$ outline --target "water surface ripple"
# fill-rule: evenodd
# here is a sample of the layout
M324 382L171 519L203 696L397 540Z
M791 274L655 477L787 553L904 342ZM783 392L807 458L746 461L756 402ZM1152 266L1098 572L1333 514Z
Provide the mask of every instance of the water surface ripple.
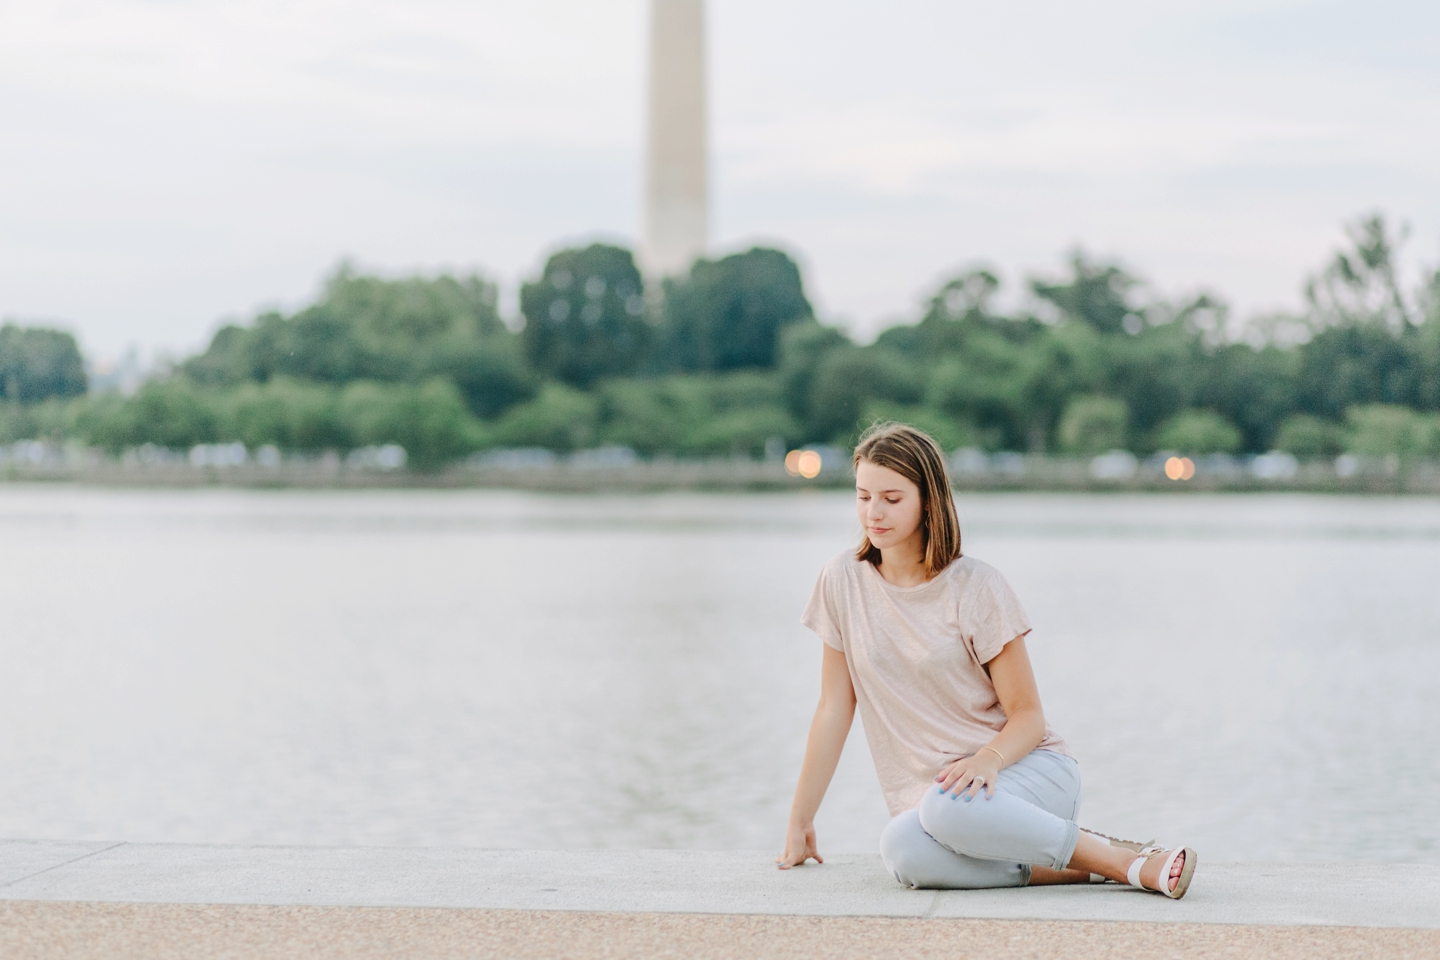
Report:
M143 492L4 486L0 501L0 836L254 843L777 849L818 684L819 641L796 624L819 567L855 537L851 500L845 493L562 497L490 492ZM1048 715L1079 755L1085 782L1083 824L1115 834L1186 840L1216 859L1440 861L1440 603L1440 501L1289 496L964 495L959 499L967 552L999 566L1018 590L1037 628L1030 643ZM858 728L818 822L822 851L873 851L886 815Z

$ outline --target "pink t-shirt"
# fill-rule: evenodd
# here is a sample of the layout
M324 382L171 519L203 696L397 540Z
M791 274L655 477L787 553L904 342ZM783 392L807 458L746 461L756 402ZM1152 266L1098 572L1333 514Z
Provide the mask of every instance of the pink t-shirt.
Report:
M1030 632L1030 623L1011 587L993 567L969 557L957 558L928 583L902 588L887 582L872 564L848 552L833 559L823 568L801 622L846 656L860 714L886 802L892 816L915 806L944 766L987 745L1007 720L985 665L1009 642ZM1064 742L1048 725L1039 748L1070 754Z

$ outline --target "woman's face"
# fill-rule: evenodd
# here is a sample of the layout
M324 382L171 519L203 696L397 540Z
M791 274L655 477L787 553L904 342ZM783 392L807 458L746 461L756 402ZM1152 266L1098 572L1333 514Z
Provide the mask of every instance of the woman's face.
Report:
M892 548L920 535L922 508L920 493L916 484L893 470L862 459L856 469L857 511L860 522L871 544L883 550Z

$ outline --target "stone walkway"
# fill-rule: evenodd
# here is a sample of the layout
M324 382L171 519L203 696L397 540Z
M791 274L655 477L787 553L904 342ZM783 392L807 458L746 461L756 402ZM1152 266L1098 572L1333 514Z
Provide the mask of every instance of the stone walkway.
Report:
M494 851L458 849L248 847L0 841L0 957L156 957L562 957L900 957L935 949L951 956L1017 957L1274 956L1287 957L1440 956L1440 867L1202 863L1188 897L1178 902L1115 885L976 891L910 891L895 885L874 856L842 856L788 872L777 871L765 854L664 851Z

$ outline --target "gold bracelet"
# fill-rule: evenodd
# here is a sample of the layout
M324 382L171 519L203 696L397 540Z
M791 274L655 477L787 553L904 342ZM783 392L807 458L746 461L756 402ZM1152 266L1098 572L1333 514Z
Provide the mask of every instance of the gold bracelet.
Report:
M992 746L987 745L981 748L983 750L989 750L993 752L1001 759L1002 765L1008 764L1008 762L1002 753Z

